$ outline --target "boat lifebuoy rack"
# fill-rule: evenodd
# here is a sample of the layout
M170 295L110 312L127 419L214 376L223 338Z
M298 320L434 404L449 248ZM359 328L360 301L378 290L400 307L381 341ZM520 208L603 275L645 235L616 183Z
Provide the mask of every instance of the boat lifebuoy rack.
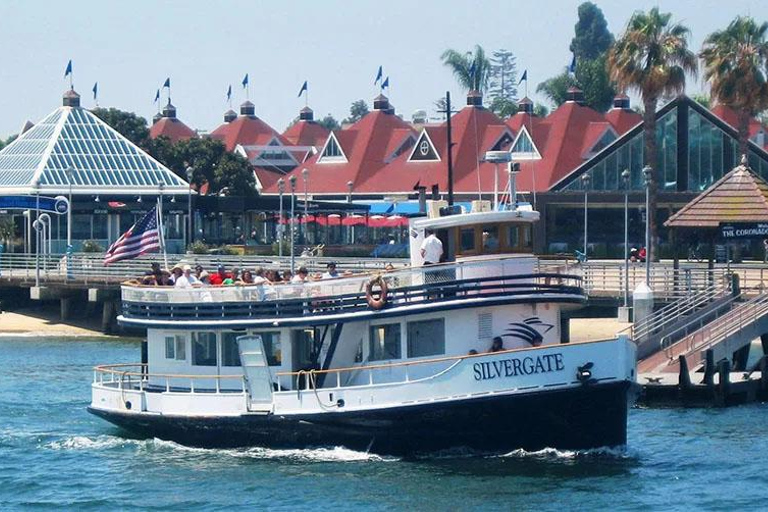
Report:
M365 293L366 301L371 308L375 310L380 310L387 304L388 288L385 280L380 275L373 278L366 284ZM378 286L379 290L377 293L374 289L374 286Z

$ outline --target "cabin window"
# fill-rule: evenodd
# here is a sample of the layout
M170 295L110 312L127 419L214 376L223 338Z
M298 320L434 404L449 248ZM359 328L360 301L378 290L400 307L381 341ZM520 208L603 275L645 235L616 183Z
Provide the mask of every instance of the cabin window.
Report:
M531 226L529 225L513 224L508 227L508 243L511 248L521 250L532 248L532 243Z
M186 360L186 337L183 335L173 335L165 337L165 358L173 360Z
M212 332L196 332L192 334L192 364L195 366L217 366L217 359L216 334Z
M443 318L420 321L407 322L407 334L408 358L428 356L445 354L445 323Z
M401 358L401 339L400 324L384 324L370 327L369 361L397 359Z
M240 366L240 362L239 351L237 343L237 338L246 334L247 333L242 332L226 332L222 333L222 366L231 367Z
M474 227L470 227L466 228L460 228L460 252L465 253L470 252L475 250L475 232Z
M499 250L500 243L499 240L499 230L498 225L486 225L482 227L482 236L483 250L487 252L494 252Z

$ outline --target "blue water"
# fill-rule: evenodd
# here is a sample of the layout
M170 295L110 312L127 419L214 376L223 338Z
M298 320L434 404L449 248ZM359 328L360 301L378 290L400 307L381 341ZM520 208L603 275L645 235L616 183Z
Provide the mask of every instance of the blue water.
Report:
M188 509L331 509L514 510L641 510L758 509L765 505L768 495L765 455L768 451L768 405L758 404L722 410L632 410L629 420L629 443L626 450L602 450L580 453L545 450L534 453L515 452L503 457L451 456L428 460L410 461L374 456L338 448L306 450L213 450L191 449L166 441L129 439L111 425L87 414L92 366L98 363L135 362L140 354L136 342L26 338L0 338L0 509L34 508L103 509L129 508Z

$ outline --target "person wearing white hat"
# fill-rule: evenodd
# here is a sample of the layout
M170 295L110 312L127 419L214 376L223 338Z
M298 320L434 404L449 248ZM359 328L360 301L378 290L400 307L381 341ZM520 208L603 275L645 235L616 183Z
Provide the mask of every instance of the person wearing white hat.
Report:
M200 282L191 272L191 265L184 265L182 268L183 274L175 279L175 287L180 288L189 288L195 286L199 286Z

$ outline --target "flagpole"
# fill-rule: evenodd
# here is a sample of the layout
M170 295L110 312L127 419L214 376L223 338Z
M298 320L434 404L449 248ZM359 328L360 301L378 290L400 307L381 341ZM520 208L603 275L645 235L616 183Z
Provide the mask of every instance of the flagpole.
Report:
M164 184L163 182L158 182L159 193L156 212L157 214L157 223L161 249L163 257L164 267L167 271L168 265L164 232L162 212L162 203Z

